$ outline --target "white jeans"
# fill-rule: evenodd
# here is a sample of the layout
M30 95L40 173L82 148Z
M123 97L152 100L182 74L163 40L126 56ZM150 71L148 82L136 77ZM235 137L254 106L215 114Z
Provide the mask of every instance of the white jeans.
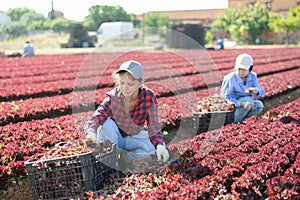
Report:
M234 122L241 122L245 119L256 115L262 112L264 107L263 103L259 100L255 100L250 97L241 97L239 100L243 102L249 101L255 105L255 109L253 110L248 111L243 108L244 107L239 107L235 109L234 120Z
M102 141L109 140L113 143L114 143L120 148L119 150L127 151L128 158L133 160L137 160L149 157L150 155L155 153L155 149L149 138L148 133L147 131L140 131L137 135L124 137L121 134L118 127L114 121L112 119L108 118L103 125L98 128L97 133L97 142Z

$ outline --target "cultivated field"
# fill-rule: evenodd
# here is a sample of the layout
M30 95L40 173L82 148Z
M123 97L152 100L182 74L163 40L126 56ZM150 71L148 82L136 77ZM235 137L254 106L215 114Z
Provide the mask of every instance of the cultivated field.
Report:
M264 48L262 49L228 49L220 51L189 50L181 51L139 51L100 53L42 54L29 58L9 58L5 56L0 57L0 154L1 158L0 173L0 185L2 192L0 199L18 199L20 194L31 200L31 195L26 177L25 161L46 152L59 142L70 141L83 144L83 124L103 98L105 93L115 87L110 74L124 61L131 59L141 62L145 69L145 85L153 90L157 95L160 107L159 111L162 128L170 133L165 136L172 158L161 170L151 173L114 175L100 191L94 191L92 200L111 197L115 199L285 199L300 199L300 92L300 48ZM225 125L219 129L199 134L195 132L192 122L192 113L198 101L205 97L219 92L223 76L233 70L234 62L237 55L246 52L254 57L254 70L266 92L264 100L266 107L262 116L249 118L243 123ZM15 181L19 182L19 176L25 176L25 186L10 184ZM17 190L23 191L18 194Z

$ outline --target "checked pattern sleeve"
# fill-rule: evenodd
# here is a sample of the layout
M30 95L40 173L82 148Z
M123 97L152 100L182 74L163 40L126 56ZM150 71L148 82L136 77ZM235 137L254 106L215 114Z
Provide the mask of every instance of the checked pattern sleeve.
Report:
M89 129L91 129L95 131L96 132L98 127L104 123L107 119L107 118L111 116L111 99L109 95L106 95L106 97L98 107L96 111L95 111L93 115L86 123L84 128L86 132Z
M151 103L148 116L147 117L147 123L148 127L149 137L153 145L156 146L159 144L163 144L163 138L161 132L161 127L158 118L158 104L157 100L155 96L152 96L151 101Z

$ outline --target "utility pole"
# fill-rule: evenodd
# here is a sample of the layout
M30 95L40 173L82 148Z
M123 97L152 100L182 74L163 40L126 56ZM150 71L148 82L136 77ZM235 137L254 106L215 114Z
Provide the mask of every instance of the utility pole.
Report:
M54 12L53 0L51 0L52 9L51 10L51 18L53 21L54 17L55 19Z
M145 14L143 11L142 18L142 40L143 44L145 41L144 37L145 39Z

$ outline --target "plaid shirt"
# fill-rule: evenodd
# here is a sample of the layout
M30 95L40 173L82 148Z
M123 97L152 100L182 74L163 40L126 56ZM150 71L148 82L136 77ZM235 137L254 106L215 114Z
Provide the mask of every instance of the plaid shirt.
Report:
M147 122L149 138L154 146L163 143L163 138L161 132L161 128L158 119L158 103L155 95L152 90L148 88L142 87L139 92L138 98L135 106L133 110L128 113L125 109L124 97L121 93L118 88L116 88L106 94L106 97L99 106L91 118L87 121L85 129L93 128L96 131L98 127L104 123L109 117L115 121L123 137L138 134L143 128L146 122Z

